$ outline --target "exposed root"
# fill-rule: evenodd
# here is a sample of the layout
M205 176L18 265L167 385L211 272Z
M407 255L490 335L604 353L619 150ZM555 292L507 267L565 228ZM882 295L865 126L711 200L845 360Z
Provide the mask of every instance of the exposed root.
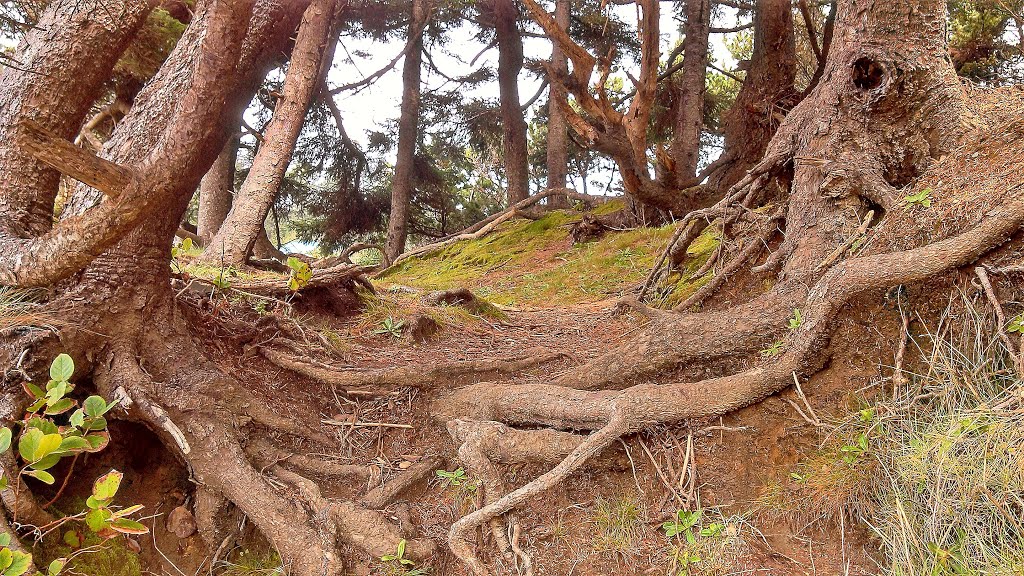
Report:
M976 227L964 233L919 248L843 261L828 271L808 292L803 324L793 335L789 348L774 362L732 375L697 382L662 385L638 385L618 393L588 392L547 385L494 386L486 383L462 389L455 393L454 402L472 417L520 424L597 430L550 471L454 523L449 534L449 544L456 555L478 576L489 574L486 566L465 540L470 531L506 513L536 495L558 484L595 454L625 434L639 431L653 423L667 423L689 418L723 414L751 404L786 387L795 374L814 372L825 363L820 352L828 342L833 318L851 298L866 291L923 281L933 276L969 264L1016 232L1024 222L1024 200L1011 200L993 211Z
M996 331L998 336L1012 356L1013 358L1016 371L1019 376L1024 376L1024 357L1022 357L1022 352L1017 345L1012 342L1005 330L1006 322L1005 315L985 268L981 266L977 266L974 270L983 288L983 290L988 300L995 310L997 322Z
M494 359L454 362L432 366L408 366L377 370L331 370L299 360L266 347L260 347L260 353L274 364L302 375L344 390L351 388L370 388L376 390L400 387L425 388L453 383L460 378L492 374L506 374L518 372L554 361L566 355L562 353L537 350L515 359Z
M268 468L274 465L284 466L302 473L309 473L321 478L345 478L360 479L365 482L371 477L372 470L370 466L342 464L321 458L316 458L300 454L294 454L276 447L263 438L258 438L246 445L246 450L255 463L262 468Z
M729 278L737 272L766 247L768 241L776 231L776 222L782 218L785 212L784 206L773 213L765 223L757 237L750 240L747 246L743 248L737 256L726 265L722 271L716 274L710 281L681 303L673 308L677 311L684 311L698 306L720 289Z
M434 455L426 455L407 469L400 472L389 481L369 491L359 500L359 504L368 509L382 509L397 501L409 488L429 476L442 465L442 459Z

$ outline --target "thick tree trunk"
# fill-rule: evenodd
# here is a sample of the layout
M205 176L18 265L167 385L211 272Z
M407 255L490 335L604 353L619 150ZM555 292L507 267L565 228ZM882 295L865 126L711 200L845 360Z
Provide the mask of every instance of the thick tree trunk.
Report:
M721 193L740 180L746 172L760 160L783 118L798 101L798 94L794 86L797 67L791 0L765 0L758 3L754 16L754 38L753 51L746 77L734 104L725 115L724 123L726 164L712 175L709 181L711 189Z
M15 66L0 66L0 142L8 143L16 141L23 122L31 121L60 138L73 139L79 131L92 104L101 94L114 66L144 21L152 5L147 0L124 0L102 3L97 0L86 0L81 2L51 2L36 25L25 36L11 57ZM36 159L23 146L0 145L0 241L8 235L18 238L34 237L51 230L54 214L54 205L61 173Z
M392 185L391 204L385 253L388 262L394 261L405 249L406 244L409 209L413 187L415 155L418 138L422 52L423 48L422 35L423 25L428 15L427 0L413 0L408 31L412 45L406 54L403 69L403 93L399 123L397 157Z
M567 91L563 82L553 80L549 85L549 103L548 110L549 118L547 134L547 156L546 160L547 172L546 188L565 188L567 183L568 163L568 125L564 110L568 106ZM557 76L563 77L568 75L568 59L560 44L554 41L550 65L552 72ZM556 23L564 30L569 30L571 14L571 0L556 0L554 16ZM550 197L547 204L554 208L568 208L568 198L561 195Z
M684 0L684 59L677 88L675 117L672 146L673 169L670 183L679 188L693 186L700 157L700 148L704 114L705 81L709 50L709 36L711 5L710 0Z
M524 62L522 38L518 25L519 13L514 0L492 0L491 4L493 11L499 55L498 60L498 72L499 94L503 132L504 165L508 187L508 205L510 206L529 197L529 183L527 137L527 127L520 104L518 78Z
M204 259L240 267L246 263L260 234L264 233L265 221L285 175L308 109L332 60L334 43L331 38L336 18L336 0L314 0L307 9L299 29L286 75L282 97L275 108L273 117L264 134L264 142L258 151L246 179L236 196L230 212L204 252Z
M238 135L233 135L202 180L199 189L199 202L197 224L197 232L203 246L207 246L221 226L231 209L234 193L235 166L239 142Z

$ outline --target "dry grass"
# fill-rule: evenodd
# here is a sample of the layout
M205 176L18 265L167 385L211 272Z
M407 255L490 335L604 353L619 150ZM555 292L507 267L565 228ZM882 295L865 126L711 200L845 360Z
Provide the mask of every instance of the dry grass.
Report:
M953 301L935 327L912 339L921 358L919 373L907 374L905 384L887 394L886 398L836 424L818 452L801 461L787 481L768 484L761 497L761 507L812 520L848 518L864 522L879 540L881 573L894 576L1004 576L1024 574L1024 388L1005 347L995 336L993 321L979 311L973 298L962 294Z
M4 286L0 286L0 333L5 333L11 330L30 328L54 328L61 324L60 319L42 309L40 301L45 294L35 290L18 289Z

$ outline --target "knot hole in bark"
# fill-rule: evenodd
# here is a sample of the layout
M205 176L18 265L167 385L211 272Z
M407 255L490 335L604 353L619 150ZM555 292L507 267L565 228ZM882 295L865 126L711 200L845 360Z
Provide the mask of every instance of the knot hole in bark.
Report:
M862 57L853 62L852 80L855 87L862 90L871 90L881 85L883 81L885 73L884 67L870 58L866 57Z

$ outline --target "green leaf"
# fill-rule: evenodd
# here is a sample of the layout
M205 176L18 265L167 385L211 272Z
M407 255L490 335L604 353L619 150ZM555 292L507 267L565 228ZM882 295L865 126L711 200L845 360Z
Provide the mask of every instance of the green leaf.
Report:
M23 386L28 394L34 398L37 399L43 398L45 395L45 391L38 386L30 382L24 382Z
M86 419L87 420L82 428L88 431L104 431L107 427L107 423L106 418L100 417Z
M77 532L73 530L68 530L64 535L63 539L65 543L73 549L81 548L82 542L81 538Z
M32 470L47 470L51 468L60 461L61 457L59 453L55 452L29 465Z
M12 564L13 560L13 551L7 548L2 548L4 549L0 549L0 570L5 570Z
M64 567L66 563L66 558L59 558L52 561L49 565L47 569L47 576L57 576Z
M99 417L104 415L114 404L112 403L109 407L103 398L99 396L94 395L87 397L83 404L83 408L86 414L91 417Z
M11 535L5 532L0 534L0 547L6 547L10 545L11 541Z
M54 386L49 388L46 394L46 398L49 404L53 404L63 398L66 394L68 390L68 383L65 381L58 381Z
M109 433L103 432L90 433L83 438L90 444L90 448L85 451L92 452L98 452L104 449L108 445L110 437L109 438Z
M93 495L97 501L109 501L116 495L123 477L122 473L116 470L112 470L95 481L93 489Z
M75 404L73 400L67 398L63 398L55 402L50 404L44 412L47 415L58 415L66 412L74 408Z
M11 429L3 426L0 430L0 452L5 452L10 448L13 435Z
M72 358L68 355L62 353L55 358L51 364L50 371L50 375L51 379L61 382L65 382L71 379L74 372L74 363Z
M85 416L84 410L80 408L73 413L70 418L69 421L71 425L77 428L81 428L84 424L84 420Z
M48 419L43 418L39 416L32 416L27 423L27 427L39 429L46 434L55 434L59 433L59 429L55 423Z
M29 554L15 551L13 554L13 561L9 567L3 572L3 576L21 576L26 573L32 562L32 556Z
M57 451L64 453L78 451L87 449L91 447L89 442L85 438L78 436L70 436L63 439Z
M54 484L55 480L54 476L48 472L41 470L26 470L24 474L35 478L46 484L50 485Z
M85 524L94 532L99 532L107 528L108 521L111 515L109 511L104 508L97 508L89 511L85 517Z
M116 518L110 524L110 528L117 532L124 534L137 535L146 534L149 532L148 528L139 522L125 518Z
M113 518L120 518L128 516L141 510L144 508L144 505L134 505L117 511L113 513Z

